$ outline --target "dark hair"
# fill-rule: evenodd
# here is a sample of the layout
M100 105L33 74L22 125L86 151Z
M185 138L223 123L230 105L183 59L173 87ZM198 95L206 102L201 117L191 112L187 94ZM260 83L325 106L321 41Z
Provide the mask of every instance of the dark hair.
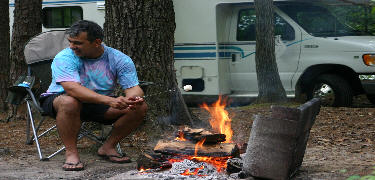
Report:
M103 29L96 23L91 21L85 20L81 20L72 24L71 27L65 32L71 37L76 37L82 32L87 32L87 37L88 41L92 42L96 40L97 39L103 40L104 34Z

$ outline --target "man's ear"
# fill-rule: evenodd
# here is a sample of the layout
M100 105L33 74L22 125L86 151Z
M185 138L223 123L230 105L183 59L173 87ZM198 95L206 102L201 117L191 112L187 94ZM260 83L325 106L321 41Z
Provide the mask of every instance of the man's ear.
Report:
M102 42L102 40L98 39L97 38L94 42L97 47L101 46Z

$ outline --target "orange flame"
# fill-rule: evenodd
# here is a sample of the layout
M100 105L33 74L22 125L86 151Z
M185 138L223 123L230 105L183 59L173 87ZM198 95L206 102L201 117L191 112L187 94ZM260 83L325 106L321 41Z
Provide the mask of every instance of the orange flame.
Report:
M138 169L139 173L144 173L148 171L148 170L152 170L150 168L148 169L144 169L144 167L142 166Z
M194 169L194 172L190 172L190 170L188 169L185 170L184 173L180 174L183 175L187 176L192 175L197 175L199 170L204 169L204 166L201 166L201 167Z
M203 145L206 139L207 138L203 138L203 139L196 143L195 145L195 149L194 156L197 157L198 150L199 148L203 148Z
M225 109L227 102L227 98L222 99L222 96L219 96L219 99L209 107L205 102L200 107L208 111L211 116L209 121L211 126L213 130L219 133L226 135L226 141L223 143L232 143L233 132L231 128L231 119L229 118L229 114ZM204 138L195 144L194 156L185 155L181 155L177 158L172 158L168 160L171 163L180 162L186 159L195 161L204 162L208 163L214 166L219 173L227 168L227 163L226 163L228 159L233 158L230 156L222 157L218 157L198 156L198 150L204 148L203 145L206 139ZM199 171L205 167L203 166L194 169L191 173L192 169L188 169L180 175L197 175ZM179 131L179 134L176 140L187 141L184 137L183 131ZM204 176L203 174L198 176Z
M186 141L186 139L184 137L184 133L181 131L178 132L178 137L175 138L175 140L182 141Z
M218 172L221 172L227 168L227 163L226 163L228 159L232 158L231 156L221 157L216 157L198 156L194 156L182 155L176 159L175 158L167 160L171 163L180 162L184 160L185 159L208 163L215 167Z
M213 102L212 107L208 107L206 103L204 103L199 107L203 108L209 112L211 116L210 121L209 119L210 124L214 131L221 133L226 135L226 141L223 143L231 143L232 141L233 132L231 128L231 119L229 118L229 114L225 109L227 102L227 97L222 100L222 96L220 95L218 100L214 103Z
M196 143L195 145L195 149L194 156L188 155L181 155L178 157L172 158L168 160L171 163L180 162L184 160L185 159L196 161L209 163L210 164L215 167L218 172L220 172L226 169L227 167L226 161L231 158L233 158L231 156L221 157L214 157L202 156L198 156L198 150L204 148L204 146L203 145L206 139L204 138ZM197 174L200 169L203 169L203 167L193 170L195 171L191 173L189 169L185 170L185 172L181 174L183 175L197 175Z

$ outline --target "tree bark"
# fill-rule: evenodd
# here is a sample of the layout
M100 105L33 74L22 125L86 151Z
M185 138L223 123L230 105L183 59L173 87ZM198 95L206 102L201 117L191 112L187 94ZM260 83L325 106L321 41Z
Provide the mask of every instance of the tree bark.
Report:
M273 0L255 0L256 20L256 68L258 83L259 93L257 101L262 103L267 102L281 102L286 101L286 93L282 85L278 71L275 55L274 22L274 17Z
M9 71L10 63L9 59L10 43L10 37L9 16L9 1L8 1L2 0L4 1L0 1L0 25L1 23L0 30L0 58L1 56L0 65L0 80L1 78L0 85L0 111L1 113L6 111L7 109L7 105L5 102L7 95L7 89L9 85Z
M24 55L24 46L30 38L38 34L42 31L42 0L15 0L14 20L13 27L11 46L10 61L10 65L9 78L10 82L15 82L18 77L27 73L27 66L25 62ZM8 117L13 117L13 113L17 111L13 106L12 111L8 112ZM16 117L23 118L25 113L21 111Z
M105 32L105 43L110 46L119 50L130 56L135 63L139 79L143 81L153 82L154 84L148 87L146 93L147 96L146 101L149 107L149 110L146 122L146 127L157 129L160 125L173 123L178 124L190 124L190 115L182 98L178 89L173 61L174 36L175 24L173 5L172 0L106 0L106 12L104 28Z

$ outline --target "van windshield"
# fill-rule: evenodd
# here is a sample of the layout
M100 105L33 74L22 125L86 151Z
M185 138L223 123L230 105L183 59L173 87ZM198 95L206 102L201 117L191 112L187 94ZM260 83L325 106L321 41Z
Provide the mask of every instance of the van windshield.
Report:
M301 3L297 4L280 4L276 6L284 12L289 16L296 22L306 31L310 34L317 37L327 37L350 36L369 35L374 34L370 32L368 20L361 20L355 17L359 16L363 18L364 15L358 15L362 12L358 8L353 5L337 6L320 6L307 3Z

